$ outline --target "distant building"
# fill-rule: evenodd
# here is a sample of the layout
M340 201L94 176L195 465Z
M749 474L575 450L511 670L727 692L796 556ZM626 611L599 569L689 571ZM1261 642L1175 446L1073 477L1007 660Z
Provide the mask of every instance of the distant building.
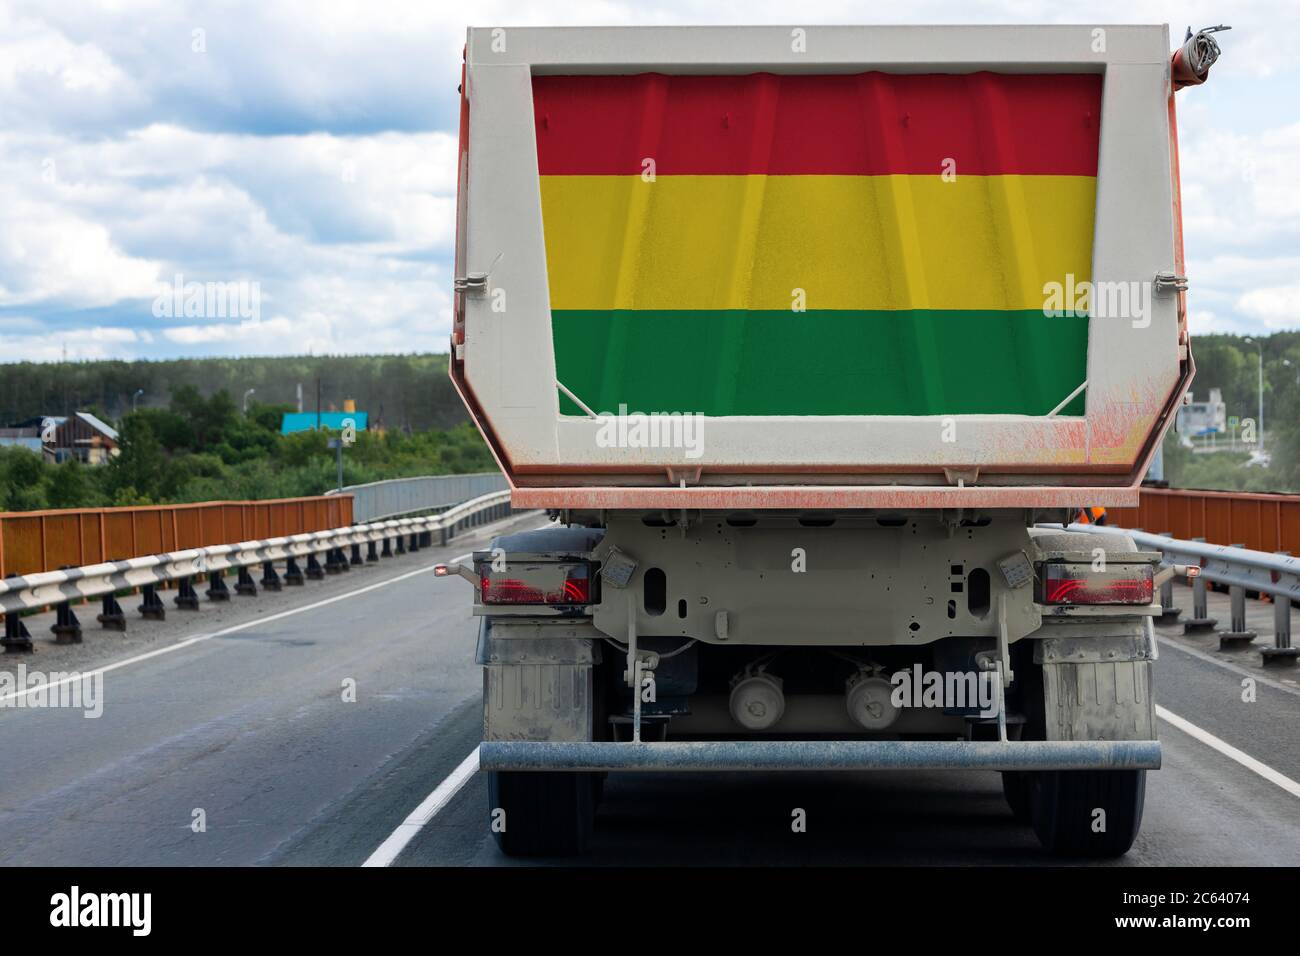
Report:
M358 432L367 430L368 413L357 411L329 411L319 413L319 424L324 429L340 431L345 427L345 422L350 421ZM315 430L318 423L318 416L316 412L292 412L283 414L281 434L289 434L297 432Z
M1176 421L1176 429L1180 435L1187 437L1226 433L1227 427L1226 409L1220 389L1210 389L1208 401L1199 402L1193 401L1179 408Z
M24 447L56 463L74 459L89 465L105 464L119 452L119 436L117 431L89 412L77 412L72 416L42 416L15 423L11 426L0 430L0 446Z

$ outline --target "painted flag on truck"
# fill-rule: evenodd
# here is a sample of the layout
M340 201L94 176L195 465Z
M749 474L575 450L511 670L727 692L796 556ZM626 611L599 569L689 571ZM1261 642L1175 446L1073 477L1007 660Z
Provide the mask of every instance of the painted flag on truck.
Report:
M1102 85L1100 74L866 74L837 75L705 75L535 76L533 82L538 161L557 378L593 409L696 412L715 416L1004 414L1047 415L1086 378L1087 316L1045 316L1045 285L1090 279ZM1083 414L1079 396L1062 413ZM562 413L579 414L577 406L562 398Z

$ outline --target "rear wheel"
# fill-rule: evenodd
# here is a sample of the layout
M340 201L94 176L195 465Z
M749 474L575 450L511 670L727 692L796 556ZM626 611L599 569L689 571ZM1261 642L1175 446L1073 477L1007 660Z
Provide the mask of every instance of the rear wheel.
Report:
M1030 773L1022 771L1003 771L1001 775L1004 797L1017 822L1028 825L1031 821L1030 790Z
M1030 779L1029 796L1034 830L1043 846L1056 855L1108 858L1121 856L1130 849L1140 828L1144 805L1145 787L1145 770L1106 771L1074 770L1034 773Z
M489 817L498 847L507 855L523 857L579 855L587 851L594 818L596 787L593 775L561 772L527 772L501 771L489 773L488 786Z

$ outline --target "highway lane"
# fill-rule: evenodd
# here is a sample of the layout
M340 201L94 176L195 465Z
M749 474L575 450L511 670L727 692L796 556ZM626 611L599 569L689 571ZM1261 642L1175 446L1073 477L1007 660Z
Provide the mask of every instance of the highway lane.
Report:
M592 854L585 862L595 865L868 864L1001 865L1057 862L1043 853L1031 831L1014 822L1002 798L999 776L992 773L893 773L817 775L786 774L610 775L600 810ZM1164 767L1149 774L1143 829L1131 853L1110 865L1146 866L1300 865L1300 800L1195 739L1161 721ZM1240 701L1238 677L1214 665L1167 648L1162 651L1157 699L1167 708L1296 779L1297 699L1273 688L1260 686L1258 702L1234 711L1233 699ZM487 830L486 782L481 773L432 822L397 860L397 865L516 865L498 854ZM808 832L793 834L790 825L793 808L807 811ZM467 731L462 746L472 748L479 735Z
M220 627L251 623L248 627L107 673L104 716L90 721L75 711L0 709L0 864L360 864L480 741L479 670L472 660L475 631L464 583L418 573L366 593L271 621L257 619L424 569L485 539L460 538L452 549L425 550L279 595L235 600L220 612ZM598 821L591 865L807 863L1045 863L1032 833L1011 820L994 773L893 773L834 775L612 775ZM1138 844L1120 865L1300 864L1300 800L1193 738L1162 723L1166 768L1150 774L1146 819ZM1295 692L1260 682L1254 703L1241 701L1241 675L1165 644L1157 667L1159 703L1292 778L1300 779ZM488 833L485 777L478 773L417 835L396 860L398 865L515 865L498 854ZM173 615L177 629L211 633L212 623ZM807 811L808 833L791 833L791 810ZM121 638L91 629L85 638L94 649ZM356 681L356 703L342 699L346 679ZM196 808L206 815L206 831L191 828Z
M223 627L245 619L254 625L106 673L103 716L87 720L77 709L0 709L0 864L268 864L315 827L357 828L358 845L374 847L392 827L382 802L357 819L337 816L346 799L412 752L422 752L439 739L441 725L478 691L480 678L472 661L476 630L466 611L469 589L462 581L417 574L362 595L264 623L257 612L306 605L422 568L486 542L490 529L477 529L444 549L427 549L274 595L233 600L221 613ZM132 622L133 632L153 627L198 630L205 622L173 611L165 625ZM394 797L397 818L429 788L426 777ZM43 658L68 666L72 648L22 658L29 668L48 666ZM98 648L110 647L117 636L90 628L84 640ZM511 527L536 527L538 515L516 518ZM345 681L355 681L355 702L345 701ZM202 811L206 830L195 833L196 811Z

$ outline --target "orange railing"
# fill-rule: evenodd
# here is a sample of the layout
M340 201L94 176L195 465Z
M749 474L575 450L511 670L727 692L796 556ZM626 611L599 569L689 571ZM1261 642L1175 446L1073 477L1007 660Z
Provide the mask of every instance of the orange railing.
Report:
M256 501L222 501L191 504L0 513L0 576L31 573L175 551L342 527L352 524L352 496L339 495Z
M1287 551L1300 556L1300 495L1142 488L1139 508L1107 508L1108 524L1160 534L1167 532L1179 539L1204 538L1208 543L1224 545L1242 544L1249 549L1267 552Z

